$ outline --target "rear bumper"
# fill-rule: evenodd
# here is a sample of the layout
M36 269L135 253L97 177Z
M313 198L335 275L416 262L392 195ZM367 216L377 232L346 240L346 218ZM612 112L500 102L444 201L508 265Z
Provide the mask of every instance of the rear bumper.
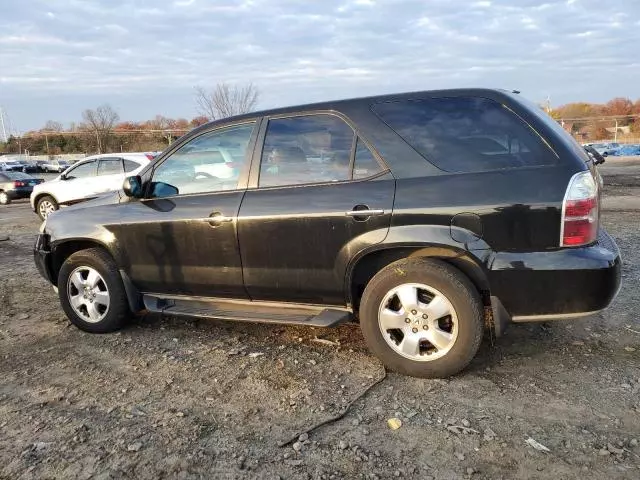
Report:
M590 246L578 248L568 248L542 252L518 253L501 252L496 254L489 267L489 279L491 286L491 294L498 298L513 321L517 322L536 321L564 318L575 318L597 312L607 307L616 296L620 288L621 270L621 259L618 247L605 230L601 229L596 243Z
M55 285L51 267L51 256L50 237L46 234L38 234L34 247L34 261L37 269L41 276L51 283Z

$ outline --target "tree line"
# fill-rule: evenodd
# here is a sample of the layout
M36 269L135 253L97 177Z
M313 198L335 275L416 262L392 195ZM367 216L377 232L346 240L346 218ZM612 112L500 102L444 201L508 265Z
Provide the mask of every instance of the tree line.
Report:
M585 141L592 140L603 140L612 138L612 130L618 129L621 137L628 136L635 139L640 138L640 98L634 102L630 98L618 97L603 104L580 102L566 104L552 109L546 106L545 110L555 119L563 125L565 129L581 140Z
M210 89L195 87L194 99L199 115L189 120L185 118L170 118L159 115L152 119L140 122L121 121L117 112L109 105L102 105L82 112L82 122L70 125L66 130L60 122L48 121L42 128L19 136L11 135L6 143L0 143L0 153L22 153L55 155L69 153L102 153L126 151L151 151L162 150L188 131L209 121L254 111L260 96L260 90L253 84L235 85L221 83ZM617 97L603 104L582 102L570 103L553 108L548 105L540 105L544 110L563 125L565 129L582 141L611 138L611 130L616 127L636 137L640 137L640 98L634 102L630 98Z
M157 114L153 119L139 122L120 121L120 116L111 106L107 104L83 111L81 123L73 123L66 128L59 122L49 120L41 129L28 132L23 135L10 135L5 143L0 142L0 153L27 153L33 155L57 155L71 153L99 153L145 151L155 151L162 150L178 138L192 129L211 121L253 111L258 103L260 92L253 84L241 85L231 85L222 83L209 90L202 87L195 87L194 98L199 115L189 120L185 118L170 118Z

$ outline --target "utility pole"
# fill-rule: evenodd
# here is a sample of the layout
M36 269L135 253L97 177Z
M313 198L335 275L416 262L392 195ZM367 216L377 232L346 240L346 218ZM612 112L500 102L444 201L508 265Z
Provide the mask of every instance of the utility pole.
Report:
M49 146L48 139L48 135L45 131L45 138L46 146L47 156L49 156Z
M618 121L616 118L615 122L615 126L614 141L615 142L617 143L618 129Z
M4 120L4 111L1 106L0 109L0 121L2 129L3 137L3 141L6 143L8 139L6 132Z

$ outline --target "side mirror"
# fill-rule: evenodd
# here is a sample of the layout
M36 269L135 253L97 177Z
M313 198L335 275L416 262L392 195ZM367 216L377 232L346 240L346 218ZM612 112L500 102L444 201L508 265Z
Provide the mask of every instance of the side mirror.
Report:
M123 190L126 196L136 198L140 198L142 195L142 180L140 176L128 176L124 181L123 186Z

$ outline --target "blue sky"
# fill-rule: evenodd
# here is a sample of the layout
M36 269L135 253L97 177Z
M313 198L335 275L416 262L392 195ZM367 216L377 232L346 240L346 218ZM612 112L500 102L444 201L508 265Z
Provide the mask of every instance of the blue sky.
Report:
M531 100L542 101L549 95L553 104L579 100L604 101L615 96L640 97L640 0L563 0L304 0L167 0L0 0L0 103L8 114L11 130L20 131L41 127L48 118L63 122L80 121L82 110L110 102L124 120L142 120L158 115L191 118L197 114L193 94L195 85L211 86L219 82L239 83L252 82L262 90L259 107L265 108L336 98L402 91L467 86L482 86L518 89Z

